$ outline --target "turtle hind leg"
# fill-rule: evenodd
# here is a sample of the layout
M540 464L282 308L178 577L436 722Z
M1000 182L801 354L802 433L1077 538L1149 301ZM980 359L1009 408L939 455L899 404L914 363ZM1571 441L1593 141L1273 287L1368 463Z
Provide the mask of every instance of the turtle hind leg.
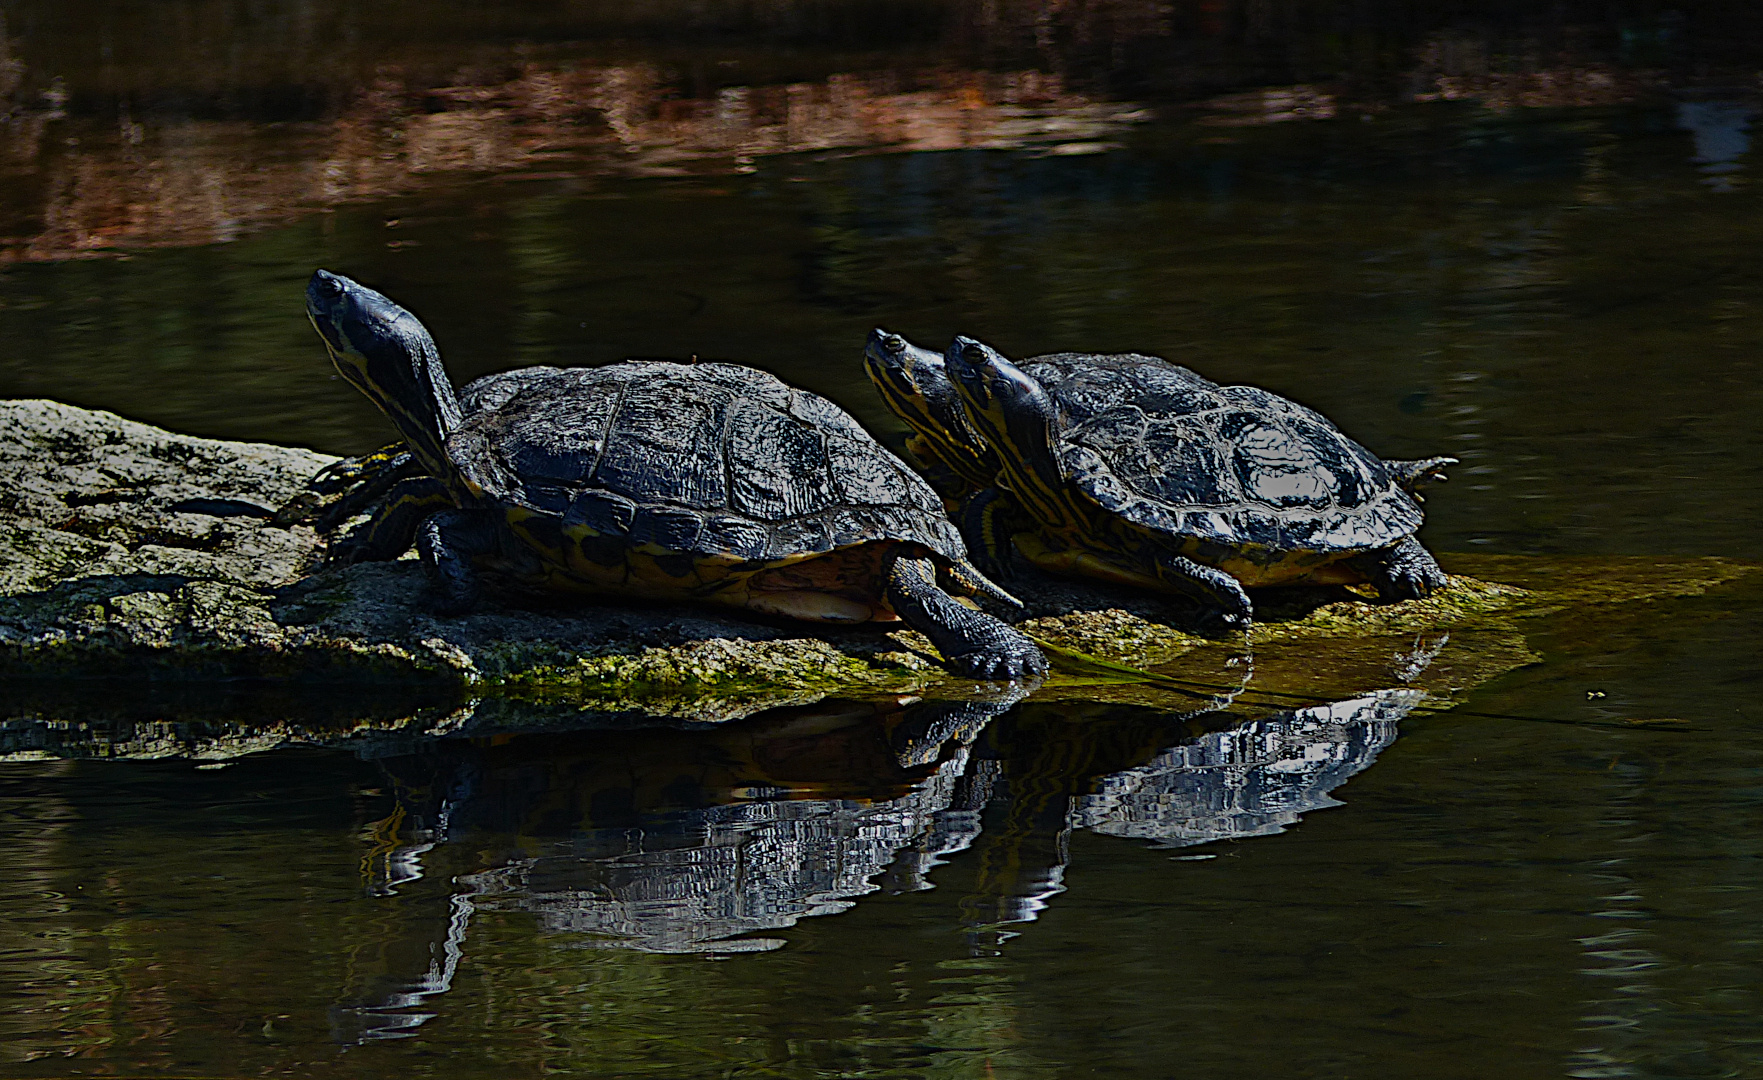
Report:
M1428 550L1412 535L1390 547L1354 556L1350 563L1377 589L1380 599L1390 602L1422 598L1445 586L1449 579Z
M1159 552L1155 557L1154 570L1159 583L1169 589L1199 601L1208 611L1202 623L1214 623L1232 631L1246 630L1252 622L1253 606L1239 581L1224 571L1169 552Z
M931 560L896 556L889 569L885 596L897 615L909 626L926 635L956 673L986 679L1011 679L1044 674L1048 668L1045 656L1027 636L990 615L965 607L935 585L937 571Z
M452 508L429 515L416 530L416 544L434 590L434 606L439 613L450 616L464 614L475 606L481 594L481 583L474 564L475 557L497 553L500 549L501 515L495 511Z

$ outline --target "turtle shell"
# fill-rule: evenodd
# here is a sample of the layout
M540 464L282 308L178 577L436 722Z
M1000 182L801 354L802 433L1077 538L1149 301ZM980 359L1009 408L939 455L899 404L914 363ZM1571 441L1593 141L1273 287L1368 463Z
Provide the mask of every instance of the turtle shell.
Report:
M693 557L718 556L757 562L781 562L877 540L912 541L950 561L965 558L965 547L931 488L833 403L760 371L736 365L633 361L596 368L528 368L513 379L474 382L467 416L448 438L448 452L462 473L490 502L521 508L632 546L646 544Z
M1391 545L1420 528L1423 514L1416 500L1393 480L1381 459L1343 434L1326 417L1268 391L1249 386L1221 386L1179 365L1143 355L1056 354L1032 359L1021 367L1047 390L1062 417L1054 446L1062 467L1079 489L1102 507L1141 527L1227 545L1254 545L1288 553L1367 550Z

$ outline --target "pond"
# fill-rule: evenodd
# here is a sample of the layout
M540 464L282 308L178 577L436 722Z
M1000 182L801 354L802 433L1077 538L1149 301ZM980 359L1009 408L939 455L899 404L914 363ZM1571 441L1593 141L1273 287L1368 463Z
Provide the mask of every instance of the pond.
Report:
M1753 174L1763 19L1747 5L1458 5L1448 18L1402 4L842 2L648 5L0 0L0 397L49 397L194 434L356 453L389 440L384 417L332 372L301 306L306 277L320 265L384 289L430 325L456 382L517 364L597 364L632 355L738 359L830 396L895 446L905 436L862 377L861 342L877 324L935 346L965 332L1016 356L1067 349L1146 352L1303 401L1387 458L1456 455L1452 482L1429 492L1424 540L1450 567L1509 565L1593 579L1648 556L1675 575L1694 557L1762 560L1763 191ZM351 738L240 756L141 747L96 721L65 749L0 759L0 1075L1266 1076L1718 1077L1763 1073L1760 582L1735 570L1731 584L1541 614L1492 654L1470 637L1389 646L1439 677L1163 705L1043 695L988 703L825 700L712 724L421 740ZM1297 645L1220 685L1305 663ZM8 723L46 707L9 692Z

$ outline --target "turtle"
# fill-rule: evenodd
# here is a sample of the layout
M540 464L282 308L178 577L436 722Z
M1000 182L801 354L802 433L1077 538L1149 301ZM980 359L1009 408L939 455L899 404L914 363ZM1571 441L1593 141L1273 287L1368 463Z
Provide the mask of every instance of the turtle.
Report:
M432 338L417 318L378 291L320 269L307 286L307 309L337 370L392 420L421 471L393 484L376 514L377 538L358 557L394 558L413 535L441 615L462 615L478 604L484 570L528 592L699 601L824 623L900 620L927 636L957 673L995 680L1037 675L1047 670L1045 656L1025 634L952 596L984 594L1004 605L1021 605L970 565L960 534L928 485L832 402L749 366L633 360L592 368L528 368L475 382L468 410L457 399Z
M1446 575L1414 535L1422 523L1419 487L1443 479L1453 457L1387 462L1352 440L1321 414L1259 387L1220 385L1187 368L1146 354L1054 353L1015 363L975 339L959 335L941 356L878 328L865 345L866 368L884 400L912 429L907 452L940 481L939 490L958 518L981 570L1005 578L1011 546L1040 568L1192 597L1226 628L1246 628L1254 612L1245 588L1295 584L1371 584L1386 602L1423 597L1446 584Z

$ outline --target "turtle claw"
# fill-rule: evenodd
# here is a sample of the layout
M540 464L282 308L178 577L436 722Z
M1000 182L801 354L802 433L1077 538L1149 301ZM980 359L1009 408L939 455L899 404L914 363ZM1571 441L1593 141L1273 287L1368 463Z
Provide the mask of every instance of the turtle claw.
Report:
M1443 483L1449 479L1445 471L1448 467L1461 463L1459 459L1449 456L1437 456L1429 458L1409 461L1388 461L1384 463L1394 481L1419 500L1420 496L1418 489L1426 484Z
M311 491L305 491L298 494L276 510L270 521L271 525L284 529L310 521L316 516L320 507L319 495Z
M1021 643L1010 642L1000 647L959 654L948 658L949 667L957 674L973 678L996 681L1009 681L1040 677L1046 674L1048 666L1045 656L1026 636Z
M1427 597L1448 584L1448 577L1432 556L1412 535L1392 547L1357 557L1357 564L1368 581L1376 587L1380 598L1386 602L1397 602Z
M1229 612L1221 613L1218 620L1219 625L1233 632L1246 632L1251 628L1253 620L1251 614L1246 612Z
M371 545L368 541L369 528L363 526L346 535L332 539L325 545L324 565L328 567L344 567L367 561L372 561Z
M1431 566L1403 566L1394 568L1387 581L1379 583L1380 598L1396 601L1426 598L1446 585L1448 580L1435 564Z

